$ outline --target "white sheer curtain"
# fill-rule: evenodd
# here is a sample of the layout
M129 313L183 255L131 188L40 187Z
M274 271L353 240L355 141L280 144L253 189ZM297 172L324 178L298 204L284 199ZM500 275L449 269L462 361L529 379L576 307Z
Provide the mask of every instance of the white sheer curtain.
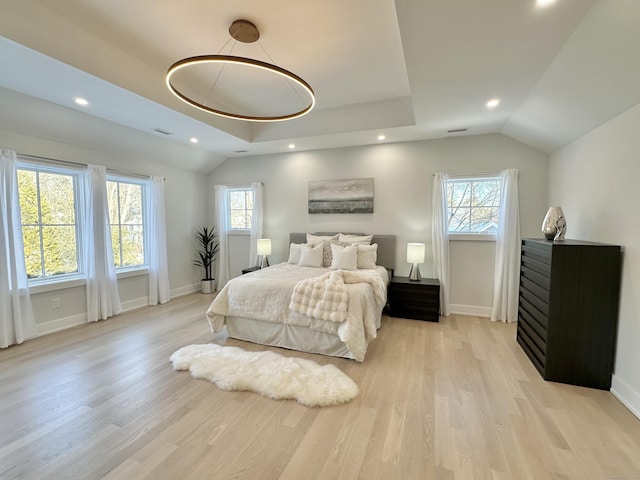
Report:
M17 161L15 152L2 149L0 153L0 348L5 348L13 344L18 344L33 336L35 331L35 324L28 286L24 255L23 241L17 180Z
M88 165L85 176L86 202L84 206L84 217L82 233L84 237L84 260L87 272L86 289L88 322L106 319L111 316L119 314L122 310L118 291L111 239L106 184L106 170L105 166Z
M262 238L263 232L263 184L255 181L251 186L253 194L253 204L252 215L251 232L250 245L249 266L258 265L257 244L258 239Z
M447 317L450 313L450 303L449 299L450 285L450 272L448 222L449 216L448 212L447 191L447 175L443 173L436 173L434 177L432 197L432 244L434 268L434 275L440 280L440 314Z
M519 200L518 183L518 169L509 169L501 172L501 195L498 231L496 243L494 289L493 307L491 317L491 321L517 322L519 294L520 246Z
M215 218L219 244L217 262L217 289L220 290L229 281L228 235L227 226L227 218L228 187L224 185L215 185Z
M145 229L148 240L148 250L147 255L149 270L149 305L164 304L170 300L170 292L167 253L166 224L164 190L164 181L163 177L152 176L150 180L148 205L147 224Z

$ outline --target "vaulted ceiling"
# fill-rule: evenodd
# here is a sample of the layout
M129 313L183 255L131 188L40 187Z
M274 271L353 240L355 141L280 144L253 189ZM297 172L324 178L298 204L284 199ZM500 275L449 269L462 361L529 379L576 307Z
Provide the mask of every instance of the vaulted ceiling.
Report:
M198 149L205 160L184 167L208 171L228 157L288 151L291 142L300 150L374 144L381 133L391 142L499 132L550 153L640 102L640 2L636 0L559 0L543 9L532 0L324 0L315 3L296 0L187 0L179 2L144 0L1 0L0 31L0 98L4 113L0 113L0 128L38 134L47 128L80 132L87 114L142 132L152 141L159 137ZM316 108L303 118L275 123L259 123L220 118L193 108L174 98L163 82L168 67L181 58L220 52L229 41L229 25L240 17L254 22L262 33L258 44L234 44L233 54L272 62L301 76L315 89ZM43 109L41 99L71 110L55 120L36 112ZM72 103L80 95L91 103L85 108ZM501 100L493 110L484 105L493 97ZM198 145L190 144L190 137L198 137Z

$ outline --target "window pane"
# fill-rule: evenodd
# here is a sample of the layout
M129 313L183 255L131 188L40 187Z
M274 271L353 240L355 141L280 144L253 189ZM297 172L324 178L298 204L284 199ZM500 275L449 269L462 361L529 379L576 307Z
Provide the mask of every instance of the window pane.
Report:
M452 206L469 206L471 198L471 187L469 182L460 183L458 182L450 183L449 204Z
M38 224L38 206L37 197L36 172L23 170L18 170L17 172L19 193L19 199L21 214L22 224Z
M495 206L499 205L500 186L498 182L474 182L473 187L473 200L471 204L481 206Z
M470 224L470 214L471 210L468 208L457 208L450 218L449 231L468 231Z
M77 272L76 243L75 226L43 226L42 230L45 265L45 275L57 275Z
M107 198L109 214L109 221L110 225L119 224L118 211L118 182L111 181L107 181Z
M73 178L69 175L64 175L40 172L39 177L40 189L41 215L43 224L75 224L75 214L74 193Z
M144 264L144 252L143 229L141 225L125 225L122 229L122 266L132 266Z
M245 199L246 203L246 209L252 211L253 209L253 192L251 191L246 191L246 195Z
M245 196L244 191L230 191L229 194L229 204L231 209L245 209Z
M110 225L110 229L112 245L114 263L116 267L122 266L122 260L120 252L121 252L120 245L120 230L119 225Z
M120 222L124 224L142 224L142 188L140 185L124 183L120 182Z
M39 228L38 226L22 226L24 250L26 269L28 278L38 278L42 276L42 270Z
M230 227L233 229L241 229L246 228L245 223L246 219L244 210L230 210Z

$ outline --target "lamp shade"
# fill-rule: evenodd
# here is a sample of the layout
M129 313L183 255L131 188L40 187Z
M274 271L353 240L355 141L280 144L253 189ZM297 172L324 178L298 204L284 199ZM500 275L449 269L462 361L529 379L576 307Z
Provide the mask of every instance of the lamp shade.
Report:
M261 256L270 255L271 255L271 239L258 239L257 242L257 254Z
M414 264L423 263L425 258L425 243L407 243L407 262Z

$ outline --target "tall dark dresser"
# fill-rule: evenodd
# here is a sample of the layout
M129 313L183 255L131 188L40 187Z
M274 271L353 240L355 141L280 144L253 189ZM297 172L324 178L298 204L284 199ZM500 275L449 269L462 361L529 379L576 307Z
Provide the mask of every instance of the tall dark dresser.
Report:
M522 239L519 311L516 340L545 380L601 389L610 389L614 363L621 275L621 247L617 246L572 240L552 241L541 239Z

